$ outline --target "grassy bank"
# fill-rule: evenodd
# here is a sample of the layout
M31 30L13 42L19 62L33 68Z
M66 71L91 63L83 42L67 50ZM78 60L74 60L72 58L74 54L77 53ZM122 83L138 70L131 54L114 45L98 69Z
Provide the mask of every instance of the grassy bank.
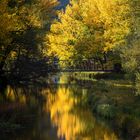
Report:
M108 73L84 73L85 77L81 77L77 74L75 74L76 80L77 82L86 88L88 88L88 92L86 101L89 106L93 112L97 117L106 121L108 122L106 123L111 125L110 126L118 132L118 134L128 140L139 140L140 138L140 97L135 95L135 90L133 85L131 81L126 80L124 74Z

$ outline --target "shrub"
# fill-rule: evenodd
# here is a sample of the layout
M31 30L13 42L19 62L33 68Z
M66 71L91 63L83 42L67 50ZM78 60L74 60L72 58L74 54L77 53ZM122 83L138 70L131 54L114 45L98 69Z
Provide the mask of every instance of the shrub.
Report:
M107 118L111 118L115 117L115 110L116 110L114 106L107 104L101 104L97 106L97 113L103 117Z

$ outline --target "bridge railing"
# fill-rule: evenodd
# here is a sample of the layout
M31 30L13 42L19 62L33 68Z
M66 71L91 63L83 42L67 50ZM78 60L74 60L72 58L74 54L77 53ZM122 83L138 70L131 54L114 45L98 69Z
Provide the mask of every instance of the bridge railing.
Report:
M61 71L96 71L109 70L113 70L113 66L112 64L108 62L108 63L101 64L100 62L94 60L90 60L89 62L89 60L77 61L77 62L73 64L73 62L70 62L66 60L59 60L58 62L54 62L51 66L53 70L54 69Z
M31 68L29 67L33 67L33 70L38 69L41 71L49 71L47 72L56 71L106 71L113 70L113 66L112 62L109 61L106 63L101 64L100 62L93 59L85 60L79 60L74 62L74 63L70 61L65 60L51 59L46 59L38 60L34 59L30 59L27 61L23 61L19 60L18 63L16 60L8 61L4 68L6 71L10 71L12 67L13 70L18 64L18 67L23 67L25 71L27 71ZM17 68L16 70L18 70ZM42 66L44 67L41 67Z

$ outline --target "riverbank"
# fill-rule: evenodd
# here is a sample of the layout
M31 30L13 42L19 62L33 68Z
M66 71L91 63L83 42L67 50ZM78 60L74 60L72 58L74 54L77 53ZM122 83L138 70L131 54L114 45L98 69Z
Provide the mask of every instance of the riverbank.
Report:
M88 72L90 73L75 73L76 81L80 84L86 88L90 88L90 91L88 95L87 93L87 103L91 109L94 114L96 114L97 118L99 118L107 121L111 128L112 127L119 134L127 140L139 140L140 138L140 97L135 95L135 90L132 82L125 79L125 75L124 74L104 73L92 73ZM89 83L87 84L84 83Z

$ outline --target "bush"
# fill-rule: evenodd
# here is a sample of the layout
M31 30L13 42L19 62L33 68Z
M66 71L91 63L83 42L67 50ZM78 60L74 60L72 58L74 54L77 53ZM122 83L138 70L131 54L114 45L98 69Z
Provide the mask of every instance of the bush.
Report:
M140 44L139 46L140 42L140 39L136 39L138 40L133 40L132 45L130 46L125 47L122 51L122 61L123 67L128 74L127 77L131 79L131 80L135 82L136 86L136 90L137 90L136 94L139 95L140 93Z
M101 104L97 106L97 113L103 117L107 118L111 118L115 117L116 114L115 111L116 110L114 106L107 104Z

